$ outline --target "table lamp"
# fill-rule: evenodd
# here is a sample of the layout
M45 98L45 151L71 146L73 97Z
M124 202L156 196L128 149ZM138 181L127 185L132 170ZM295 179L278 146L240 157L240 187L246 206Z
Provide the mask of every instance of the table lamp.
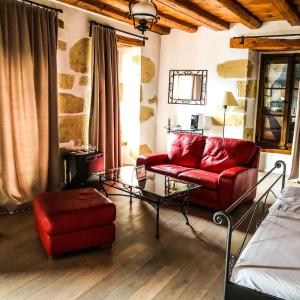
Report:
M223 129L223 138L224 136L225 127L226 115L226 111L228 106L238 106L238 103L235 98L232 92L226 91L224 94L223 99L218 103L224 107L224 112Z

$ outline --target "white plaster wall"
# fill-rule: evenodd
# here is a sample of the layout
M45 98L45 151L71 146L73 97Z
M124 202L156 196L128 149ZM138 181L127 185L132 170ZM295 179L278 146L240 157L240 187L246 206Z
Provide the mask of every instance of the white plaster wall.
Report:
M156 139L157 147L157 151L165 152L166 148L167 134L163 127L167 125L168 116L174 122L187 127L189 126L190 118L191 114L198 113L204 113L210 115L217 109L217 102L226 90L232 91L236 97L237 95L236 79L220 78L217 73L217 65L229 60L244 59L248 59L249 54L249 50L245 49L231 49L229 43L231 37L245 35L249 35L299 33L300 26L291 26L285 21L265 23L259 30L252 30L240 24L233 25L229 31L221 31L217 32L201 26L196 33L187 33L173 29L169 36L163 36L161 40L161 50L159 80L157 123ZM168 94L169 72L172 69L204 69L208 70L207 96L208 101L206 106L193 106L168 104ZM274 160L283 158L290 166L290 156L265 153L262 156L261 165L267 168L272 164ZM243 138L243 128L236 128L226 127L226 137ZM222 133L222 126L217 126L205 134L220 136Z

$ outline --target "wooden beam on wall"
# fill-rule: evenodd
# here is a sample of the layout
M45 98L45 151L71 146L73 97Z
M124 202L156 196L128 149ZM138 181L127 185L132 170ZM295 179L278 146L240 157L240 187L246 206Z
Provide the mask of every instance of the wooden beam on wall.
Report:
M110 5L102 4L98 1L92 0L77 1L79 0L57 0L57 1L72 5L76 7L96 13L115 19L128 24L132 25L132 20L129 20L126 13L111 6ZM164 35L169 34L171 29L157 24L153 24L152 31L159 34Z
M299 25L300 25L300 17L296 10L291 4L288 0L273 0L272 3L274 6L282 16L283 16L285 20L287 20L289 24L294 26Z
M145 42L144 41L140 39L132 38L125 36L121 35L117 35L117 42L118 46L129 47L141 47L145 46Z
M182 20L180 20L173 16L168 15L159 11L158 10L158 14L160 18L158 22L158 25L162 25L170 28L174 28L188 32L196 32L198 28L197 26ZM116 8L119 9L124 12L128 12L129 6L129 1L127 0L116 0L112 1L110 0L99 0L97 1L106 4L111 5Z
M262 22L259 20L247 10L246 11L245 7L238 3L237 1L233 0L215 0L221 4L232 13L239 18L241 23L246 26L252 29L256 29L262 26Z
M166 7L170 9L170 8L174 10L174 15L181 14L188 17L193 19L201 25L204 25L211 28L215 30L225 30L229 29L229 23L213 15L207 11L192 3L184 0L156 0L156 3Z
M230 47L233 48L244 49L248 49L264 51L281 51L296 50L300 50L300 39L292 39L258 38L252 38L248 37L246 38L231 38L230 41Z

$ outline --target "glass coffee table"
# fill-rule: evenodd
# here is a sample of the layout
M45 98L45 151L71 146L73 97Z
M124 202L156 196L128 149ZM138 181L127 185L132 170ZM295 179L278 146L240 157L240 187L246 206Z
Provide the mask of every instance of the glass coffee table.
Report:
M132 166L127 166L108 170L98 173L100 185L107 198L110 195L115 195L128 196L130 205L132 204L132 199L136 198L148 203L156 210L156 238L159 238L159 222L160 206L162 205L177 206L181 208L181 211L186 220L186 224L189 225L189 221L187 216L188 212L188 200L192 191L201 187L201 185L193 184L176 179L157 173L146 171L145 178L141 179L137 179L136 168ZM123 194L108 194L108 188L114 188L125 193Z

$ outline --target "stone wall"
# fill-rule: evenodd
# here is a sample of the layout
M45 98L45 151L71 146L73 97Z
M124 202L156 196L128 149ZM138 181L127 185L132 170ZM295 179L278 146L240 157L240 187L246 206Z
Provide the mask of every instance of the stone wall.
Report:
M63 143L72 140L79 144L88 142L88 119L91 87L90 83L91 73L91 39L88 37L87 26L80 28L74 28L74 20L71 20L69 14L65 13L60 15L58 38L58 100L60 142Z

